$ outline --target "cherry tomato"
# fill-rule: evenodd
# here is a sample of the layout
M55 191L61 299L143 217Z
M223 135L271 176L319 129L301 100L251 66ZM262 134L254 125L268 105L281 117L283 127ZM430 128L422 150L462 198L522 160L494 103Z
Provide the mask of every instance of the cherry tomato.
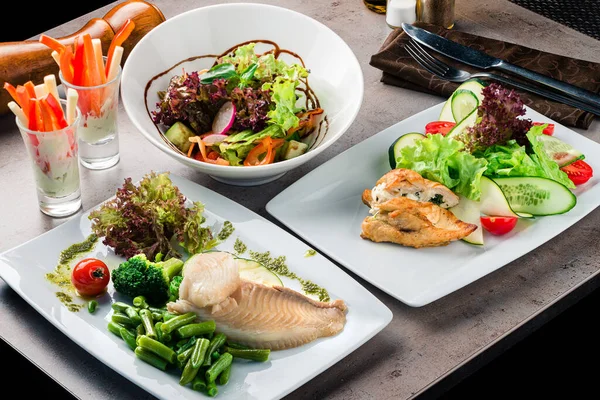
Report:
M552 136L554 133L555 125L552 123L548 123L546 129L545 127L542 133L547 135ZM533 125L536 126L544 125L546 123L538 122L533 122Z
M446 135L456 124L455 122L445 121L432 121L426 125L425 130L425 134L438 134Z
M593 169L589 164L582 160L578 160L570 164L560 168L561 170L565 172L571 181L576 185L580 185L588 181L593 175Z
M502 235L507 233L511 231L516 225L518 218L516 217L509 217L487 216L482 216L481 221L483 228L495 235Z
M94 296L103 292L106 288L110 280L110 270L104 262L95 258L85 258L78 262L72 270L71 281L79 294L85 296Z

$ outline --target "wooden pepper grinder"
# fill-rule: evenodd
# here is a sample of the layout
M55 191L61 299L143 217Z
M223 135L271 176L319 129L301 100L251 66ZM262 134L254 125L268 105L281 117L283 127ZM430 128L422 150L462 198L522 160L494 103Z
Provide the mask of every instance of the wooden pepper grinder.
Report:
M93 18L79 30L70 35L55 39L64 44L73 44L75 37L89 32L92 38L97 38L101 40L104 55L108 50L111 40L128 19L132 19L136 26L122 46L124 48L122 61L124 62L135 44L147 33L165 20L163 13L154 5L142 0L126 0L113 8L101 18ZM54 74L59 80L59 68L51 55L52 49L36 40L25 40L27 41L8 42L0 43L0 114L7 114L10 110L7 105L12 99L8 92L3 89L4 82L8 82L16 86L31 80L35 84L42 83L45 75Z

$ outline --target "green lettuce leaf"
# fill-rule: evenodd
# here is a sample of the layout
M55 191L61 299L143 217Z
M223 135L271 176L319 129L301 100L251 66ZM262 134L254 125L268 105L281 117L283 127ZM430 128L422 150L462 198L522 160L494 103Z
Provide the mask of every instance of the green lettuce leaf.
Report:
M412 146L405 147L401 150L401 154L398 158L396 167L414 170L426 178L440 183L457 193L476 201L480 199L481 194L480 185L481 177L486 170L487 160L476 157L464 150L464 143L438 134L429 134L425 139L418 141Z
M288 80L295 81L301 78L304 78L308 76L308 70L302 66L296 63L290 64L280 59L275 58L273 53L269 53L263 55L258 58L258 67L255 72L254 77L260 80L270 80L274 77L279 76Z
M509 140L506 145L493 145L480 152L478 151L473 153L476 157L485 158L487 161L487 168L483 175L490 176L544 176L544 172L541 168L538 163L533 160L527 152L525 146L521 146L514 140Z
M296 115L296 113L304 109L296 106L298 98L296 90L299 81L294 81L283 79L279 77L271 84L263 85L263 89L267 88L272 91L272 98L276 108L267 113L270 123L277 124L285 131L297 127L299 123L299 119Z
M546 125L538 125L531 128L526 135L531 145L533 154L530 154L531 158L538 164L544 175L541 175L547 178L552 179L564 185L568 188L575 188L575 184L571 181L566 173L560 169L557 163L548 156L544 148L544 144L536 139L541 136Z
M250 43L243 46L238 47L234 52L233 56L225 56L221 58L221 63L230 63L236 66L236 70L238 74L243 73L252 63L257 61L258 58L254 49L257 43Z

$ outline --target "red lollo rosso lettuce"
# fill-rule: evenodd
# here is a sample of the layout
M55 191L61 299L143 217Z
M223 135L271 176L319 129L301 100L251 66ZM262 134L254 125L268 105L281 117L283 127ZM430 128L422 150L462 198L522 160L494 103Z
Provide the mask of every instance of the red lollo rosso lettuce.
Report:
M142 253L152 261L160 252L164 259L181 256L175 246L178 244L191 254L201 251L214 242L210 229L202 225L205 221L203 214L204 206L199 202L193 202L190 207L186 207L186 198L172 182L167 173L157 174L153 172L143 177L137 186L128 177L116 192L116 196L91 212L89 216L93 233L102 238L104 244L112 248L116 254L127 258Z
M519 118L525 114L524 104L517 93L502 86L497 83L491 83L482 90L483 99L477 111L477 121L474 126L467 128L461 140L465 143L467 151L482 150L493 145L504 145L513 138L519 145L527 145L529 142L526 135L532 125L532 120Z
M271 108L271 100L269 92L259 88L247 87L241 88L237 86L237 76L230 79L216 78L210 83L203 83L197 71L172 77L167 90L158 93L160 100L156 105L157 109L152 111L151 115L154 123L170 126L177 121L185 122L189 126L199 135L209 132L212 127L212 122L220 107L227 101L232 101L235 105L237 110L235 119L234 130L239 131L246 129L252 129L255 133L265 128L268 119L267 114Z

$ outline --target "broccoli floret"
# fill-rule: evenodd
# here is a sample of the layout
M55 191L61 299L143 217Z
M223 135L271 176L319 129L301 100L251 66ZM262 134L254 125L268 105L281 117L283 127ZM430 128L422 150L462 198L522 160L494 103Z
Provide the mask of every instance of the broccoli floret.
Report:
M175 276L171 279L169 287L171 299L176 300L179 298L179 288L184 277L180 275L176 275L178 276Z
M111 274L114 290L132 298L143 295L150 304L161 305L168 300L170 293L170 283L172 278L180 274L183 266L183 261L177 258L170 258L164 261L154 262L148 260L145 254L138 254L121 263Z

